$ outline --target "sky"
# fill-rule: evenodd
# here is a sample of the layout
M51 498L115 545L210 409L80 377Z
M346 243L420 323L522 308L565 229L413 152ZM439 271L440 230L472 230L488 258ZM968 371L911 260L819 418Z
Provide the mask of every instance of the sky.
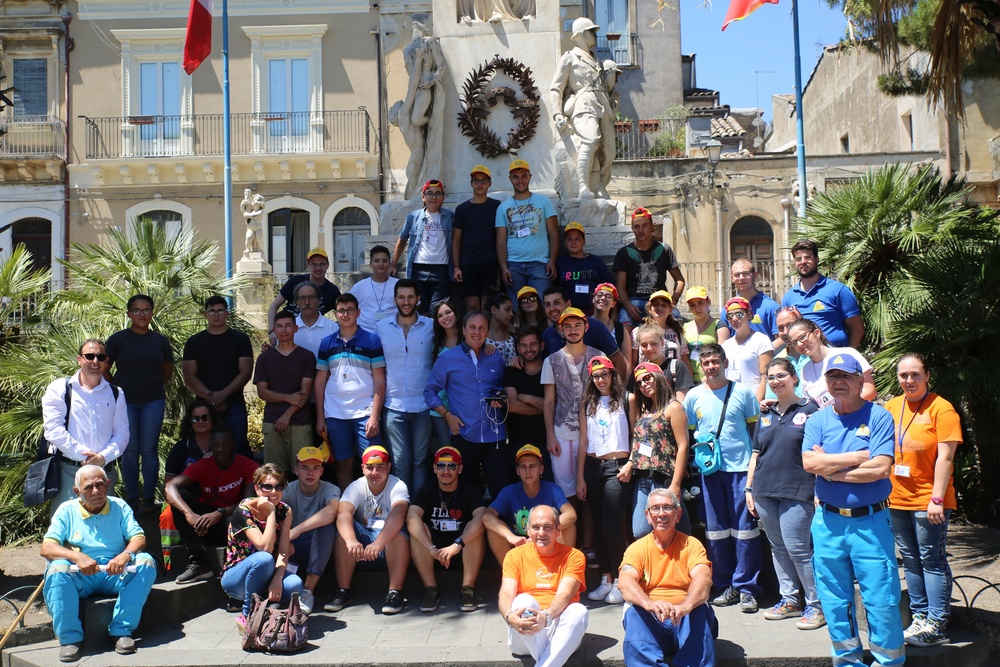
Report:
M723 33L721 27L728 8L728 0L716 0L710 5L701 6L702 0L673 0L680 3L682 54L696 54L697 86L720 91L720 103L735 108L761 107L767 120L771 121L771 94L793 93L795 82L791 0L779 0L779 4L765 4L745 19L732 22ZM799 0L799 15L803 86L805 86L824 46L838 42L845 35L846 21L841 11L829 9L825 0Z

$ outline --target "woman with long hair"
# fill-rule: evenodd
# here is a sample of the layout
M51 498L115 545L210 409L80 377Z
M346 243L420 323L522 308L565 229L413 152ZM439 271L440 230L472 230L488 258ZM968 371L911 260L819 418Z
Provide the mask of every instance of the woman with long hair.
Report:
M633 537L637 539L649 533L651 529L644 514L649 491L655 488L669 488L677 497L681 497L681 484L687 467L689 444L687 416L681 403L674 398L667 380L659 366L644 361L634 370L636 392L629 396L629 409L632 426L632 444L629 462L622 469L623 481L633 481L633 506L632 523ZM677 529L690 535L691 527L687 513L683 513Z
M816 403L795 394L799 381L792 361L787 358L779 358L771 361L765 368L766 381L776 395L776 400L763 409L755 431L745 490L748 511L760 519L769 540L781 598L778 603L764 613L765 620L776 620L797 617L797 628L805 630L816 629L826 624L818 598L812 566L812 549L810 531L814 510L815 476L803 470L801 453L805 424L809 416L818 410Z
M645 322L635 329L635 338L639 348L640 355L646 358L647 362L659 366L665 375L674 398L679 402L683 402L685 395L695 386L695 382L687 365L677 358L669 359L664 355L664 330L658 325L651 322Z
M838 355L849 355L857 360L863 371L862 399L872 401L878 396L872 378L872 366L856 349L848 347L831 347L819 326L807 317L793 323L788 330L788 339L800 354L810 359L802 367L800 378L803 385L803 394L815 402L822 408L832 404L833 400L827 389L825 374L827 364Z
M736 333L721 344L728 360L726 375L729 380L740 383L752 390L759 402L765 398L766 384L762 379L767 365L774 356L774 349L768 336L752 329L749 322L754 313L748 300L742 297L734 297L725 304L726 316Z
M667 358L676 358L689 365L689 352L682 325L674 318L672 296L662 289L649 296L644 322L655 323L664 331L664 351ZM638 363L646 361L638 347L635 329L632 333L633 348L632 359L632 368L636 367Z
M631 328L630 324L623 323L618 320L618 303L619 295L616 287L610 283L602 283L596 286L593 296L594 312L593 318L604 325L613 336L626 362L626 376L630 370L632 354L631 349L632 345L630 336Z
M457 346L462 342L461 325L461 311L458 304L452 298L447 298L434 305L432 312L433 326L432 360L436 361L437 357L444 351ZM450 445L451 434L446 420L434 410L430 410L435 441L430 450L435 452L438 448ZM440 395L446 409L449 407L447 395L443 390Z
M230 597L243 600L243 609L236 622L241 631L245 631L251 608L253 594L264 597L270 602L288 603L292 595L303 591L303 582L297 575L287 573L286 567L290 551L290 530L292 522L292 509L281 500L287 479L276 464L265 464L255 471L253 479L256 496L242 501L230 519L226 553L221 580L222 587Z
M525 286L518 291L517 296L517 314L516 327L519 329L525 326L532 326L537 328L541 331L545 330L549 324L541 306L540 297L536 289L530 286Z
M905 643L916 646L931 646L949 642L946 627L950 612L952 577L946 553L947 532L950 516L957 506L953 478L953 460L957 446L963 441L960 419L952 404L929 389L930 376L923 356L913 352L902 355L897 364L897 378L903 395L890 400L884 405L893 417L896 429L896 457L891 478L893 486L889 501L896 546L900 550L913 622L904 631Z
M181 474L187 466L202 458L211 456L211 435L214 424L218 423L218 418L212 406L206 399L196 398L188 407L180 425L178 441L173 445L167 457L164 468L164 484L174 477Z
M601 600L613 604L621 603L623 598L618 588L617 567L622 560L627 543L625 524L621 519L628 514L631 501L631 486L622 471L628 460L630 451L627 397L624 386L611 361L606 356L592 358L588 366L589 379L584 388L580 412L580 439L577 466L577 497L587 503L595 529L593 543L602 576L602 583L587 595L593 601Z
M509 364L513 358L517 355L516 340L513 334L513 325L514 315L512 302L507 294L502 292L493 295L487 299L486 310L490 317L490 327L487 342L495 346L498 352L503 355L505 364Z

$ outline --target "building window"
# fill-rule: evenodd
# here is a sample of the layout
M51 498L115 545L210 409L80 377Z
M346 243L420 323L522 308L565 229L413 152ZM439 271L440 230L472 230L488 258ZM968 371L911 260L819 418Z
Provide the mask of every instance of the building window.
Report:
M268 253L273 273L278 274L299 273L307 270L307 257L310 239L310 213L300 209L282 208L271 212L268 216L269 244Z
M25 218L14 223L12 230L12 247L22 245L31 254L33 270L51 269L52 222L43 218Z
M901 147L903 151L915 152L915 141L913 129L912 114L907 113L901 116Z
M48 112L48 79L47 75L48 61L43 58L15 58L13 62L13 71L12 84L14 88L12 100L14 117L31 116L46 116Z
M846 154L850 154L850 145L849 134L845 133L840 137L840 141L842 153Z
M309 122L309 96L308 60L304 58L277 58L268 60L268 106L266 114L271 120L268 124L268 129L271 136L283 136L289 133L293 136L302 136L308 134Z
M149 211L140 215L135 222L150 221L158 228L165 230L168 239L175 237L182 232L183 224L183 216L178 212L170 210L159 209Z
M633 32L631 28L631 15L632 9L629 5L634 5L634 0L595 0L595 22L602 27L598 34L597 47L597 54L600 59L612 59L620 66L630 66L639 64L635 58Z

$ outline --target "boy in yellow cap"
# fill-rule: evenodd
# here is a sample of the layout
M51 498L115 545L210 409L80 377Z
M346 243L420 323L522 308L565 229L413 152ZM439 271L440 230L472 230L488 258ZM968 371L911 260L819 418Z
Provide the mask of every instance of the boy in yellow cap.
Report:
M522 159L512 161L509 170L509 177L514 190L514 195L500 204L495 219L497 255L502 276L512 302L522 286L531 285L540 293L556 278L556 258L559 250L558 231L558 219L554 206L548 197L532 193L529 188L531 176L529 163Z
M557 263L557 281L569 291L571 305L580 309L589 316L594 313L592 296L595 289L600 283L612 283L614 278L606 263L600 258L585 252L586 237L585 229L581 223L573 221L567 224L563 231L565 247L565 253L560 254Z
M499 273L495 227L496 213L501 201L487 196L492 183L490 169L484 164L473 166L470 175L473 196L455 208L452 237L452 257L454 265L454 281L460 284L466 312L480 310L484 301L483 297L497 288Z

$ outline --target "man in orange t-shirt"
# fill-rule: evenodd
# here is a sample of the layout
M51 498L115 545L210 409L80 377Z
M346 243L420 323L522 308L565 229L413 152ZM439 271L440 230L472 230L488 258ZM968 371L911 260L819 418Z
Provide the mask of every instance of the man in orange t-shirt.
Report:
M586 557L578 550L558 542L560 530L558 511L551 506L539 505L532 509L528 519L528 542L509 551L504 559L502 580L498 605L509 627L508 644L515 655L530 655L536 660L536 667L562 667L580 645L587 628L588 611L579 601L579 592L585 585Z
M715 666L714 641L718 634L718 626L712 607L707 604L712 582L711 566L701 542L675 529L682 512L680 500L668 489L654 489L649 493L645 515L653 531L629 546L624 555L619 574L619 588L627 604L623 619L625 634L623 645L625 664L633 667L662 665L666 662L674 666Z

